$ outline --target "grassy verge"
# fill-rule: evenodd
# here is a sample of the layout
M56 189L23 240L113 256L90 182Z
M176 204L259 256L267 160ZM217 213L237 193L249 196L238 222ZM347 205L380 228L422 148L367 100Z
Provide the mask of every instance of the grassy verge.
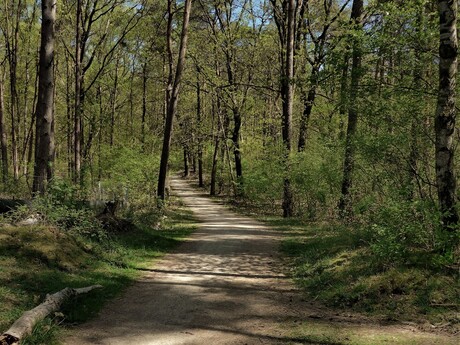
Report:
M458 272L450 271L430 265L421 257L410 258L403 264L383 267L370 248L365 232L336 224L306 224L296 219L282 219L274 217L263 217L264 221L283 232L285 236L280 249L288 258L292 276L310 299L331 307L365 313L386 321L404 321L415 322L421 325L425 324L428 328L446 330L454 333L459 331L460 316L458 312L460 291Z
M136 224L128 232L112 234L102 241L93 241L49 226L0 226L0 332L5 331L14 320L20 316L22 312L39 304L47 293L58 291L66 287L81 287L100 283L104 288L70 301L63 309L61 313L54 315L37 326L32 336L28 337L22 344L58 344L60 328L55 325L61 323L68 325L84 321L94 316L107 301L117 295L143 273L137 268L143 268L175 246L195 228L195 222L188 211L176 205L169 210L159 229L145 224Z

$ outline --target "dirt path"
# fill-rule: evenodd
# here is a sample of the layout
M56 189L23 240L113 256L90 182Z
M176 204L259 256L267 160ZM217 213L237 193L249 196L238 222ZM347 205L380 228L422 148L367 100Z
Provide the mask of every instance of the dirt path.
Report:
M399 337L414 336L421 341L416 344L447 344L451 342L437 342L431 334L414 333L414 329L376 326L345 320L346 316L337 314L329 315L305 302L288 279L283 275L277 253L279 234L248 218L235 214L223 206L203 196L186 182L175 178L171 182L173 190L194 213L201 222L199 229L173 253L169 254L153 266L140 281L128 289L125 294L107 305L96 319L81 326L64 343L68 345L103 344L107 345L130 344L145 345L194 344L198 345L241 344L345 344L356 335L359 339L365 335L373 337L369 344L379 344L377 336L390 334ZM299 327L304 328L305 321L312 330L297 336Z

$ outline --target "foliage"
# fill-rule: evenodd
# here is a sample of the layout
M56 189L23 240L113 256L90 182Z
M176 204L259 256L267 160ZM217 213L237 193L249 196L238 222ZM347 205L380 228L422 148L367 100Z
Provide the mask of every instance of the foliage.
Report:
M377 242L384 239L373 231L369 234L368 229L347 227L336 224L305 223L297 221L274 218L269 218L268 223L287 234L282 244L282 250L290 259L292 276L310 298L336 308L345 308L381 316L386 319L424 322L426 318L433 323L449 323L452 330L457 329L460 321L454 307L459 293L458 278L458 269L448 270L438 265L436 253L428 253L417 248L412 248L412 253L400 252L395 240L390 244ZM426 240L418 236L414 239L405 239L413 245L425 245ZM382 258L383 252L390 254L394 261Z
M32 335L25 340L25 344L34 345L59 343L59 339L62 334L62 326L68 326L95 316L105 302L118 295L140 275L145 267L175 246L194 229L195 223L190 213L172 203L165 219L160 219L159 227L154 228L148 224L142 224L131 229L131 232L114 234L109 238L102 242L67 231L48 226L0 226L0 333L8 328L24 311L32 308L41 302L47 293L58 291L66 287L81 287L96 284L104 285L104 289L70 301L63 307L62 314L52 316L37 325Z
M454 254L458 250L459 240L457 231L446 233L441 220L441 216L432 203L412 202L397 202L397 203L382 205L370 218L371 227L368 229L371 240L371 248L376 257L376 261L385 267L392 267L404 264L421 265L438 266L442 267L460 264L459 258ZM425 255L425 260L421 259Z

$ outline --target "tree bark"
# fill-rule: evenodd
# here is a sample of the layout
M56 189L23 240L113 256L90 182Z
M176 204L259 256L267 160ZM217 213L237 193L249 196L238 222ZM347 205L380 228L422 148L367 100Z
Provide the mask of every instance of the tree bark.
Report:
M293 200L292 189L289 176L290 172L290 157L292 142L292 124L293 102L293 96L294 87L293 83L294 71L294 57L295 19L295 0L289 0L288 4L287 23L286 56L285 69L283 72L282 87L281 87L283 107L282 121L282 135L284 147L284 171L283 196L283 202L282 204L284 217L291 217L293 214Z
M2 179L3 183L6 183L8 178L8 158L7 141L7 137L5 125L4 110L4 91L3 76L1 71L0 73L0 130L0 145L2 160Z
M165 124L164 135L158 182L157 194L160 199L165 200L165 192L167 172L173 125L173 121L176 113L179 93L181 79L185 63L185 58L187 46L188 32L189 21L192 1L190 0L186 0L184 10L183 24L182 28L179 53L175 76L170 99L168 101L168 109Z
M81 30L82 16L82 0L77 0L76 7L76 28L75 47L75 85L74 114L73 151L74 155L73 160L74 165L72 174L74 183L79 183L81 176L81 162L82 132L81 133L82 125L82 107L81 100L82 78L82 69L81 60L82 56L81 51L81 38L82 34Z
M439 88L436 112L435 123L436 140L435 143L435 153L436 175L439 207L442 214L442 218L445 228L448 229L453 225L458 223L458 214L455 208L456 202L456 179L454 169L454 147L453 142L455 131L456 110L455 106L457 67L458 43L456 22L458 13L458 4L456 0L439 0L438 5L440 32L440 40L439 53L440 57L439 66Z
M347 97L347 92L349 84L348 82L349 60L349 56L347 52L345 55L341 72L340 85L340 94L339 115L340 119L339 128L339 140L343 140L345 136L344 126L345 124L345 117L347 113L348 106Z
M141 126L141 141L142 149L145 153L145 124L147 109L147 64L146 61L143 65L142 76L142 105Z
M197 104L196 114L197 118L198 136L197 140L198 142L198 177L199 187L204 187L203 174L203 147L202 139L203 135L201 114L202 110L201 93L201 87L199 75L200 73L200 69L197 65L197 86L196 90Z
M312 109L313 107L316 96L317 85L318 71L315 67L313 67L311 73L309 80L310 82L310 86L307 94L304 89L302 91L303 111L302 116L300 122L299 132L298 151L301 152L305 149L308 136L308 127Z
M11 13L8 9L8 4L6 4L6 29L3 33L5 37L5 45L9 67L10 87L10 107L11 129L11 146L12 154L13 176L16 182L19 178L19 157L18 152L19 130L20 119L19 112L19 99L17 89L17 74L18 52L19 26L22 13L23 4L21 0L19 0L15 9L14 4ZM10 17L14 15L15 17L15 21L13 25L9 25Z
M234 122L234 126L232 135L233 149L235 164L235 169L237 182L238 186L238 191L237 193L239 196L242 185L243 172L242 169L242 160L240 146L240 137L241 121L242 121L240 112L238 108L236 107L232 108Z
M15 321L11 327L4 333L0 337L0 343L7 345L18 345L24 337L32 333L34 326L40 321L50 314L58 310L65 301L70 298L82 294L87 293L95 289L102 288L100 284L82 288L66 288L56 293L47 296L44 302L32 309L23 313L21 317Z
M184 177L188 177L189 175L188 155L188 151L186 146L184 144L183 150L183 154L184 172Z
M352 212L352 204L350 195L352 184L352 175L354 170L355 150L355 140L358 118L358 109L356 104L358 96L358 92L361 76L362 53L359 38L355 38L353 44L351 75L351 83L349 99L348 116L348 123L346 135L345 151L343 169L343 175L341 191L341 198L339 204L339 209L341 217L351 216ZM351 22L355 25L355 29L360 30L362 26L363 4L363 0L354 0L353 3L351 17Z
M116 106L118 94L118 80L119 76L118 72L119 68L119 59L117 58L116 60L114 81L111 98L111 107L110 128L110 147L113 147L114 143L115 129L115 124Z
M36 137L35 160L33 184L32 190L34 194L44 194L46 190L46 181L52 178L54 155L54 132L53 128L54 116L54 52L55 30L56 12L57 0L42 0L41 44L39 62L39 79L38 100L36 112Z

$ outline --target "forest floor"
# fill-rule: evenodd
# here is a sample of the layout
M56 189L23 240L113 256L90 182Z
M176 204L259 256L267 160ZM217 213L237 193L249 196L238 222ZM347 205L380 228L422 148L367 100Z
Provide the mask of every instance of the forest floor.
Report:
M328 309L306 299L285 274L286 268L278 253L281 237L281 233L252 219L233 212L226 206L205 196L186 181L174 177L171 182L173 191L193 213L200 222L198 229L188 240L171 253L148 268L140 268L146 273L120 297L107 304L96 318L71 330L64 343L70 345L99 344L103 345L132 344L198 344L355 344L456 344L458 339L448 335L423 332L411 325L384 324L358 314Z

